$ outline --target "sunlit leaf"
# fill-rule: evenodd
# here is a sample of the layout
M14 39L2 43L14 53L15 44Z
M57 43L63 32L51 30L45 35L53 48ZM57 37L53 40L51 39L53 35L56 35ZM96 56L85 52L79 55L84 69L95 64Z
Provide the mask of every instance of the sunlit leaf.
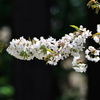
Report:
M70 25L70 27L72 27L77 30L79 30L79 28L78 27L74 25Z
M93 38L98 35L100 35L100 33L96 33L92 35L92 39Z
M48 51L51 53L52 53L52 50L50 49L45 49Z

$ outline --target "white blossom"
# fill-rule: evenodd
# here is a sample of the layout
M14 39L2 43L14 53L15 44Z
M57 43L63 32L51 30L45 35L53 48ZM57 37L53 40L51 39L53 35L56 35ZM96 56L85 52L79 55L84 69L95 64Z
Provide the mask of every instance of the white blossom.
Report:
M97 24L97 32L100 33L100 24Z
M86 64L78 64L78 66L72 68L77 72L82 72L80 73L86 72L87 67Z
M86 48L85 55L86 53L85 57L89 60L91 61L98 62L100 59L99 55L100 51L100 50L96 50L93 46L89 46L87 50Z
M96 43L100 43L100 40L98 36L94 36L94 38L93 38Z
M80 60L80 51L83 51L85 48L84 44L86 43L86 39L92 36L91 31L88 30L81 25L80 26L76 31L72 33L66 34L61 39L57 40L54 38L50 36L49 38L45 39L44 37L40 37L40 39L39 39L35 37L31 40L26 40L23 36L18 39L12 39L8 48L7 47L7 52L18 59L23 60L33 60L34 58L34 57L40 60L43 60L47 62L47 64L53 65L57 65L57 63L61 60L65 60L63 59L70 57L68 56L73 56L73 62L72 60L73 69L77 71L78 72L86 72L87 65L82 62L82 60ZM87 50L86 48L85 55L86 53L85 57L89 60L97 62L100 60L99 56L100 50L96 50L94 47L90 46L89 47ZM99 38L95 36L94 37L94 41L100 43ZM100 32L100 25L97 25L97 32Z

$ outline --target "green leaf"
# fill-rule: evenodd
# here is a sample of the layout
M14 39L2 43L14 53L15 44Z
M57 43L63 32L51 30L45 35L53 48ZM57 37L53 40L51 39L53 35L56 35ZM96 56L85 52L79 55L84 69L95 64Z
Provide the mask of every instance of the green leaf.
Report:
M78 27L74 25L70 25L70 27L72 27L78 31L80 29Z
M47 51L44 45L43 45L39 48L41 49L41 53L39 54L43 53L46 54L47 52Z
M39 48L41 49L45 49L45 46L43 45Z
M46 50L50 52L51 54L52 52L52 50L51 49L47 49L46 47Z
M20 56L22 56L26 59L29 57L27 53L26 52L22 50L20 53Z
M100 33L96 33L92 35L92 39L93 38L98 35L100 35Z

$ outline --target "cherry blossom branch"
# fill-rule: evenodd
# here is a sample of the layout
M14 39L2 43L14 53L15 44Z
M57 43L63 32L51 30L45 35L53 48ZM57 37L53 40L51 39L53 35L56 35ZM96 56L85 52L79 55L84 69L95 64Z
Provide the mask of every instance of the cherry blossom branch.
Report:
M76 31L72 33L66 34L61 39L57 40L52 37L45 39L42 37L39 38L41 39L37 39L35 36L32 40L26 40L23 36L18 39L12 39L8 48L7 47L7 52L11 55L17 58L17 59L24 60L33 60L35 58L46 61L46 64L55 65L61 60L63 60L69 57L69 56L73 56L73 62L72 60L73 69L77 71L78 72L86 72L87 65L83 63L83 62L80 58L80 51L84 51L85 50L85 56L86 58L87 59L91 61L98 62L100 60L99 53L100 55L100 50L96 50L94 47L90 46L89 47L86 51L85 48L84 44L86 43L86 39L90 38L91 37L93 38L95 42L100 44L100 25L97 25L97 33L92 36L91 31L88 30L81 25L79 26L81 27L74 26L76 25L72 25L70 26L76 29Z

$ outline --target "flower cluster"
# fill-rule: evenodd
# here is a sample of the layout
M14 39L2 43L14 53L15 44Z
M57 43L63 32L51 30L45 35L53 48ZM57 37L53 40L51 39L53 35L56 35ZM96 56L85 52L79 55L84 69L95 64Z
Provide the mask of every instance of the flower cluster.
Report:
M96 50L93 46L89 46L87 50L85 52L86 56L85 56L88 60L92 61L97 62L100 60L99 53L100 55L100 50Z
M76 29L76 31L72 33L66 34L61 39L57 40L52 37L50 37L46 39L45 39L42 37L39 38L41 39L37 39L35 36L32 40L27 40L23 37L21 37L18 39L13 39L10 43L9 47L7 48L7 52L13 56L19 59L24 60L33 60L34 58L34 57L40 60L43 60L47 62L47 64L53 65L57 65L58 61L62 60L69 57L69 56L73 56L73 58L74 58L72 63L73 67L73 69L74 69L78 72L85 72L87 67L83 62L81 62L78 60L80 56L80 51L83 51L84 47L85 48L84 44L86 43L86 39L90 37L91 35L92 37L91 31L88 30L81 25L80 25L79 29L77 26L73 25L70 26ZM86 53L88 55L90 51ZM86 57L87 59L90 57Z
M77 72L86 72L87 66L87 65L83 63L83 61L79 58L81 57L74 57L72 64L73 65L73 69Z
M100 50L93 47L94 46L89 46L87 50L86 48L85 54L86 54L85 58L86 56L87 60L94 61L94 62L98 62L100 59ZM98 24L97 27L97 33L95 33L92 37L94 41L100 45L100 24Z
M98 24L97 27L97 33L92 36L95 42L99 44L100 46L100 24Z

